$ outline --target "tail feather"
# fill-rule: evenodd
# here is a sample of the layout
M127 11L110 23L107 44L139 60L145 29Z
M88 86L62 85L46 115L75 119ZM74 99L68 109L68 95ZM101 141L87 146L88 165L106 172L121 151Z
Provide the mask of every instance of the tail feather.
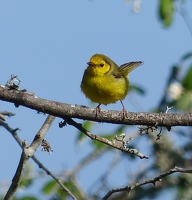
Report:
M133 70L139 66L143 64L143 62L139 61L135 61L137 62L131 62L123 64L118 68L123 71L125 75L127 75Z

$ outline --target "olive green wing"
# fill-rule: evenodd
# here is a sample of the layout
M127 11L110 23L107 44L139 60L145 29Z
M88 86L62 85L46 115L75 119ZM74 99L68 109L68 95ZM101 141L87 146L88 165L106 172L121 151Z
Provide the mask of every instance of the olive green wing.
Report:
M143 64L143 62L139 61L135 61L137 62L132 62L126 63L122 65L119 67L120 71L121 71L126 75L127 75L133 70L139 66Z
M111 74L116 78L120 78L125 77L125 74L116 63L113 62L113 66L112 64L111 67L110 74Z

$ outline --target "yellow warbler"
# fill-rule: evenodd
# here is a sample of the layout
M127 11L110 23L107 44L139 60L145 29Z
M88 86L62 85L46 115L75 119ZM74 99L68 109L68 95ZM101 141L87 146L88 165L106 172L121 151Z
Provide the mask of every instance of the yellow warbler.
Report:
M123 115L123 119L127 113L122 101L126 96L128 92L130 84L129 83L128 75L131 71L143 63L141 61L135 62L131 62L121 65L120 67L108 57L102 54L97 54L93 55L88 63L87 62L88 66L84 73L81 84L81 89L85 95L86 97L99 104L96 108L96 117L98 112L100 112L100 105L102 104L106 105L108 104L117 102L118 100L121 102L123 109L122 111Z

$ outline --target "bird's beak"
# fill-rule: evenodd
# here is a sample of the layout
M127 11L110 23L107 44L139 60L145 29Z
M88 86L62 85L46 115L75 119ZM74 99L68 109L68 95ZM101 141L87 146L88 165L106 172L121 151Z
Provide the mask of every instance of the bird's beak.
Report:
M96 65L92 62L88 62L86 63L90 66L94 66L93 67Z

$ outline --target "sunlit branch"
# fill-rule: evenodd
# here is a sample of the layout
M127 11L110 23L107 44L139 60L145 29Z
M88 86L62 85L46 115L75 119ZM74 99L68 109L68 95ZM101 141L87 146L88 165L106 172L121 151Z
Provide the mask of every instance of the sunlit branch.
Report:
M127 118L123 119L122 118L119 111L112 111L102 110L96 118L94 110L84 106L66 104L54 101L50 101L45 99L39 98L28 93L18 90L10 90L4 87L0 87L0 100L14 103L16 107L22 106L45 113L59 117L64 119L65 117L76 118L86 120L101 122L117 124L136 125L162 126L166 127L170 130L171 126L192 126L192 113L180 114L155 113L135 113L129 112Z

